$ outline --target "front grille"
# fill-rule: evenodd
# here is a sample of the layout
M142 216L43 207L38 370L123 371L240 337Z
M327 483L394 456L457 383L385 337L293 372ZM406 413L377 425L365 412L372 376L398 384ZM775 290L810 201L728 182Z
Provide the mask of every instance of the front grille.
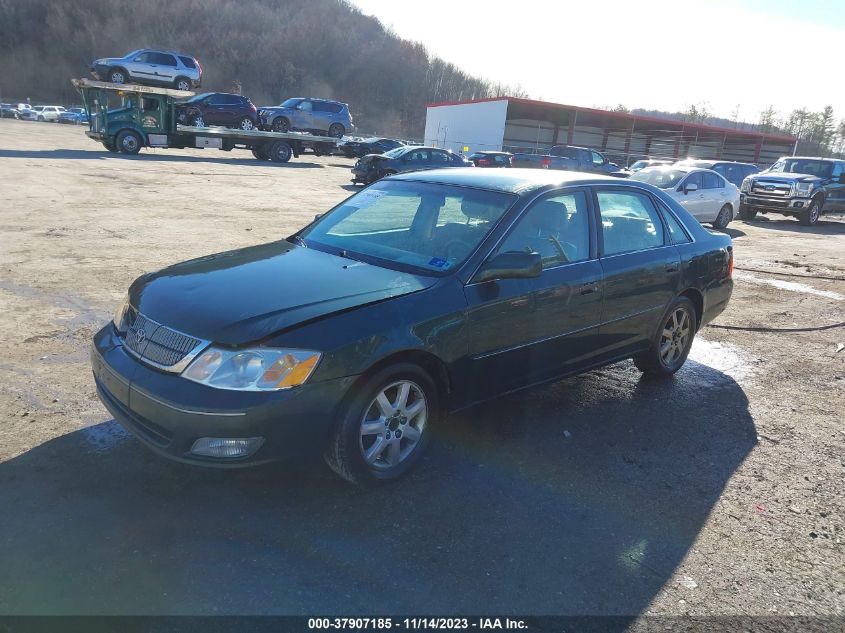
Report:
M156 366L164 369L173 368L186 358L190 353L198 348L204 341L179 332L150 319L131 308L126 317L126 332L124 342L125 346L138 357Z
M754 195L769 198L780 198L789 197L791 193L791 184L775 181L755 180L752 181L750 193Z

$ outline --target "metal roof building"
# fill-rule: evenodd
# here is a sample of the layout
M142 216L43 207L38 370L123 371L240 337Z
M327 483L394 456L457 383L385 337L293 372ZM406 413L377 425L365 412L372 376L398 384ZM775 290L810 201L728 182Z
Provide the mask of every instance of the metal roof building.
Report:
M572 145L588 147L605 153L611 160L624 165L641 158L656 158L679 159L689 157L738 161L769 165L781 156L791 154L796 141L794 137L692 123L682 121L510 97L497 97L463 102L432 103L427 106L425 143L458 151L496 150L532 152L546 150L554 145Z

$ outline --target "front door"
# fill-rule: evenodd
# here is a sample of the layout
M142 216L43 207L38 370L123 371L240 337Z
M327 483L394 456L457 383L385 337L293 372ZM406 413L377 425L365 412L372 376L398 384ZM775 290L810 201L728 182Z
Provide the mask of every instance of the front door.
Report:
M465 290L469 308L471 399L478 400L566 373L589 363L595 349L602 302L602 269L597 259L588 198L586 190L569 190L550 193L534 203L524 212L492 255L505 252L522 251L540 253L543 263L543 271L539 278L494 280L476 284L470 282Z
M597 189L596 198L602 226L600 251L604 282L601 324L599 336L603 356L608 358L643 349L652 337L667 306L677 293L680 280L680 258L676 248L668 237L656 207L648 194L608 187Z
M296 107L292 116L292 127L299 129L306 130L315 129L313 110L313 102L306 100L302 100Z
M676 200L694 217L700 221L705 214L707 205L705 193L703 190L703 183L702 172L693 172L688 175L681 181L676 189L675 196ZM695 185L697 189L694 191L686 191L688 185Z

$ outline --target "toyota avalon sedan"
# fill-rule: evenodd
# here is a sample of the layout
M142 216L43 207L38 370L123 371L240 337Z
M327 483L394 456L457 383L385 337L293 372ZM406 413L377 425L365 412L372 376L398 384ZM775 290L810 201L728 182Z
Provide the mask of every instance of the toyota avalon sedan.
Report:
M398 478L418 461L435 426L446 422L447 413L511 392L631 357L643 372L668 378L683 366L697 330L724 310L732 293L733 246L730 237L706 230L670 196L656 187L606 176L561 171L469 168L417 172L388 177L347 199L287 239L188 261L137 278L111 322L93 338L92 362L98 395L114 417L155 452L174 460L204 465L241 466L320 453L343 478L362 484Z

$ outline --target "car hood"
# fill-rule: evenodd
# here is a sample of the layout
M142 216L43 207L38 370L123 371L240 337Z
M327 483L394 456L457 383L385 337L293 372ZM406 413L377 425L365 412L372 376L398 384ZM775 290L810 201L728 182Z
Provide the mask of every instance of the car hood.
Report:
M787 172L761 172L751 176L756 179L763 179L784 182L806 182L821 181L822 179L817 176L806 174Z
M141 277L130 287L130 303L148 318L193 336L223 344L236 345L256 341L310 320L425 289L435 283L435 278L414 275L351 260L284 241L280 241L187 261Z

